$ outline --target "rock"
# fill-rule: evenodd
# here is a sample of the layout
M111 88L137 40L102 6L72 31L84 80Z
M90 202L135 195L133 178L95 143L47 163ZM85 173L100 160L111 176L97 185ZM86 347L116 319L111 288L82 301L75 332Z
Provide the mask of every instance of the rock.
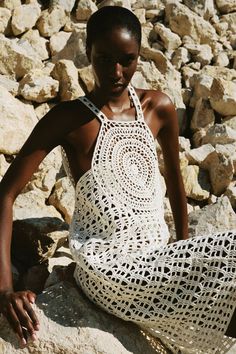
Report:
M152 354L159 352L167 354L167 350L158 340L153 338L134 324L120 319L105 312L97 307L87 299L80 289L67 282L61 282L45 290L42 294L38 295L34 308L40 323L40 328L37 341L29 344L24 350L25 354L33 353L44 354L46 349L47 353L59 354L63 353L72 354L83 354L87 353L92 354L110 354L112 349L112 354L141 354L145 353ZM17 342L16 336L9 328L5 319L1 318L0 327L0 345L4 353L8 353L15 354L19 353L19 345Z
M212 235L218 232L223 232L227 230L235 229L236 223L236 216L232 208L228 198L225 196L217 199L217 202L206 206L199 210L191 212L189 215L189 235L192 237L204 235Z
M0 86L4 87L6 90L14 96L16 96L18 93L19 83L11 78L5 75L1 75L0 73Z
M224 193L224 195L228 197L230 201L232 208L236 209L236 181L232 181L229 185Z
M166 27L162 24L161 23L157 23L154 27L155 32L159 35L166 49L169 50L173 49L174 50L178 48L181 44L182 43L180 38L177 34L173 33L170 29Z
M9 31L8 30L10 25L11 14L12 15L10 10L6 8L1 8L0 6L0 33L2 33L7 34L5 33Z
M129 9L130 11L131 9L132 11L131 6L130 0L104 0L97 2L98 9L99 8L106 6L115 6L113 5L124 7Z
M134 13L137 17L138 18L140 23L143 24L147 23L146 22L146 10L144 9L136 9L134 12Z
M0 92L0 116L5 118L0 120L0 152L9 155L18 153L23 144L28 137L37 122L37 118L32 107L21 102L17 99L12 96L5 88L1 87ZM14 135L14 139L12 138Z
M236 11L236 5L235 0L216 0L216 4L218 8L221 13L228 13Z
M210 127L207 131L206 135L203 138L202 143L205 144L209 143L213 145L214 146L217 144L228 144L236 142L236 131L225 125L221 124L215 124L214 126Z
M213 17L216 13L216 11L213 0L183 0L184 4L197 14L202 17L206 20L208 20Z
M195 106L195 109L192 117L190 126L193 131L199 130L200 128L207 129L212 126L214 125L215 119L215 115L213 109L212 109L208 100L204 100L200 97Z
M55 79L59 81L59 93L61 101L63 101L72 100L84 95L84 92L79 84L78 79L78 70L75 66L73 62L69 60L59 60L55 65L55 66L51 74L51 76Z
M36 23L41 13L41 11L40 7L38 3L32 3L34 4L21 5L14 8L12 16L11 25L14 35L18 35L23 33L35 26Z
M50 0L50 7L53 8L59 6L63 8L64 8L64 10L68 13L70 13L72 10L74 6L76 1L74 0Z
M202 164L207 158L209 162L209 157L212 153L216 152L215 151L214 147L210 144L206 144L194 149L192 149L186 152L186 154L185 154L190 164L196 164L202 167L203 167Z
M55 63L59 60L63 59L72 60L77 68L81 68L87 65L89 65L89 62L86 53L85 40L86 36L84 28L83 30L74 30L68 40L64 48L58 53L54 56L52 57L52 61Z
M216 40L217 40L217 36L216 32L214 28L210 23L199 16L185 6L177 2L175 3L167 3L165 9L166 19L168 22L170 29L181 37L186 36L190 36L196 43L203 44L209 44L211 47Z
M189 139L182 136L179 136L178 141L179 139L179 151L182 152L186 152L190 151L191 147L191 144Z
M213 109L224 116L231 115L236 115L236 84L235 82L227 81L221 78L215 78L213 81L211 89L211 93L210 102Z
M212 60L213 56L211 48L208 44L201 44L203 45L197 44L185 44L185 48L190 52L193 58L193 60L198 62L203 66L210 64L211 60Z
M44 198L48 198L51 193L61 168L62 162L60 147L57 147L50 152L44 159L39 166L37 170L33 175L30 180L25 187L22 192L24 193L35 190L36 193L43 194Z
M51 77L46 75L40 70L34 70L25 75L20 82L19 89L19 94L25 98L26 100L30 100L41 103L49 100L56 97L59 90L59 82Z
M54 34L58 32L65 25L67 20L67 16L66 12L64 8L60 6L55 6L55 7L42 11L41 15L37 23L37 27L42 37L50 37Z
M187 88L193 88L195 80L195 79L197 72L196 70L192 68L188 65L184 65L181 69L183 82L184 82L184 86ZM194 80L192 80L193 78Z
M84 21L88 20L88 19L92 14L93 13L98 9L94 2L91 0L80 0L78 3L76 11L76 19L79 21Z
M216 78L220 78L227 81L232 81L236 79L236 70L223 67L220 67L207 65L203 67L199 73L199 76L204 75L206 75L212 78L212 79Z
M154 0L138 0L134 2L133 1L132 8L136 9L137 8L145 8L147 10L155 9L159 7L160 5L158 1Z
M7 162L3 154L0 154L0 177L4 177L3 176L8 168L10 164L8 163Z
M229 60L228 55L224 52L220 52L219 54L214 57L214 65L222 67L227 67L229 64Z
M49 58L48 44L48 40L40 36L39 31L36 29L32 29L28 31L21 36L21 40L26 40L28 41L35 52L41 60L45 60Z
M174 65L177 70L181 68L181 66L182 66L188 62L189 62L190 58L190 57L189 53L187 49L183 47L179 48L174 51L174 54L171 60L172 64Z
M219 196L223 193L224 193L226 189L232 181L234 173L234 164L231 158L226 157L224 154L220 153L216 153L210 164L208 164L208 168L212 189L213 193L217 196Z
M20 280L21 286L24 289L30 290L37 294L41 293L44 289L45 283L49 275L49 272L45 264L40 264L29 268L23 275Z
M74 188L70 182L69 177L63 177L56 182L55 187L55 188L49 199L49 203L55 207L63 216L63 217L68 224L70 223L73 215L75 202L75 192Z
M43 104L39 104L36 108L35 106L35 113L39 121L47 112L48 114L49 110L53 107L47 103L41 103Z
M188 165L183 169L181 170L183 179L184 186L186 194L186 196L195 200L207 200L210 194L210 186L208 176L205 171L199 168L199 166L195 165Z
M181 93L183 101L185 105L185 106L189 106L190 105L190 101L192 97L192 90L189 88L183 88L182 90L181 88Z
M203 139L206 135L206 130L202 128L198 130L193 134L192 138L193 144L194 147L198 147L202 145L203 143Z
M72 34L67 32L61 31L51 36L50 41L50 47L51 55L53 56L60 52L65 46L67 42L71 35Z
M21 1L19 0L1 0L0 7L6 8L10 10L14 10L14 8L21 5Z
M227 116L229 117L224 117L224 119L222 121L223 124L235 130L236 130L236 116Z
M81 82L81 83L87 92L91 91L93 89L94 85L94 79L91 66L89 66L82 68L78 69L79 78Z
M220 144L216 144L215 149L218 154L221 154L228 159L229 158L232 162L234 166L234 170L236 175L236 143L231 143L233 144L223 144L225 145Z
M41 60L37 57L35 53L30 53L14 41L6 38L0 37L0 74L14 76L17 80L24 76L27 72L31 70L31 69L42 68L43 65Z

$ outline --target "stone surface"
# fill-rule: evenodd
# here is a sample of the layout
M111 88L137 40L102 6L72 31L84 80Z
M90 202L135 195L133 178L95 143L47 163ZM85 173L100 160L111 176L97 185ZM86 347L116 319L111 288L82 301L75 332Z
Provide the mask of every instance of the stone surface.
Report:
M223 116L236 115L236 82L227 81L223 79L219 78L214 78L211 89L211 94L210 101L212 108Z
M70 223L71 221L74 209L75 199L75 191L69 179L69 177L63 177L56 182L55 187L55 188L49 199L49 203L55 207L63 216L63 217L67 223Z
M0 33L6 33L10 25L11 12L10 10L6 8L1 8L0 6Z
M16 96L18 93L19 83L11 78L5 75L1 75L0 73L0 86L4 87L6 90L14 96Z
M126 322L106 313L98 308L87 299L79 289L67 282L62 282L54 286L48 288L41 294L37 298L35 310L40 322L40 329L38 333L38 340L21 351L26 354L32 353L43 354L46 352L50 354L60 354L64 353L71 354L110 354L112 349L112 354L153 354L159 352L165 354L169 353L162 344L145 333L141 332L139 328L130 322ZM0 319L0 345L4 354L8 353L15 354L19 353L19 346L17 343L16 337L7 325L5 319Z
M210 63L213 57L213 56L211 48L208 44L201 44L203 45L197 44L186 44L185 46L186 48L192 56L193 60L194 61L198 62L203 66L204 66Z
M64 8L60 6L55 6L48 10L48 9L42 11L41 15L37 23L37 27L41 35L45 37L49 37L56 33L65 25L67 20L67 16L66 12Z
M196 164L200 166L207 158L209 162L209 155L210 155L215 152L215 151L214 147L210 144L206 144L194 149L192 149L186 152L186 154L185 154L190 164Z
M88 20L88 19L91 15L93 13L98 9L94 2L91 0L80 0L78 3L76 11L76 19L80 21L82 20L83 21Z
M186 195L188 197L195 200L207 200L210 194L210 185L209 181L208 176L205 171L200 169L199 166L195 165L191 165L187 166L181 170L185 189Z
M209 143L213 145L214 146L217 144L227 144L236 142L236 131L233 129L225 125L221 124L215 124L215 125L211 127L207 130L206 134L203 138L202 143L204 144Z
M50 47L51 55L53 56L60 52L65 46L67 42L71 35L71 33L69 32L61 31L57 33L56 33L50 37Z
M23 40L27 40L30 44L32 48L41 60L45 60L49 58L48 44L48 40L40 36L39 31L36 29L32 29L28 31L21 36L21 41Z
M42 68L43 65L41 60L37 56L34 51L29 52L14 41L0 36L0 74L14 76L18 79L24 76L29 70L37 68Z
M8 164L3 154L0 154L0 177L2 177L5 173L9 166L9 162Z
M75 99L79 97L80 96L84 95L84 92L81 87L79 83L78 76L78 70L75 66L73 62L74 61L66 60L59 60L55 65L55 66L51 74L51 76L55 79L59 81L59 93L61 101L66 101Z
M65 9L66 12L70 13L72 10L76 2L75 0L50 0L50 5L52 8L58 6L59 6Z
M36 23L41 13L41 11L40 7L38 3L31 3L33 4L22 5L15 8L14 9L12 16L11 25L14 35L18 35L21 34L35 26Z
M159 35L164 45L164 46L167 50L171 50L171 49L175 50L176 49L180 46L182 42L179 36L171 31L171 30L160 23L157 23L154 27L155 32Z
M191 129L194 131L201 129L201 128L206 129L214 125L215 119L215 115L213 110L208 100L204 100L200 97L196 103L192 119L191 120Z
M236 225L236 216L233 210L229 200L226 196L217 199L216 203L211 204L206 206L199 210L191 212L189 215L189 235L192 237L204 235L212 235L215 233L235 229Z
M88 92L92 90L94 86L94 79L91 66L89 66L82 68L78 69L79 76L81 83L82 81L83 87L84 87L87 92L88 90Z
M173 56L171 60L172 64L177 68L175 69L179 69L190 60L190 56L187 49L183 47L177 48L174 52Z
M17 99L12 96L5 88L1 87L0 92L0 117L5 117L0 119L0 152L7 154L14 154L18 153L21 147L37 122L37 118L32 107L21 102ZM11 138L14 136L14 139Z
M227 13L236 11L236 4L235 0L216 0L216 4L221 13Z
M24 76L20 82L19 89L19 94L27 100L34 101L40 103L45 102L52 99L56 97L59 90L59 82L51 77L46 75L40 70L34 70Z

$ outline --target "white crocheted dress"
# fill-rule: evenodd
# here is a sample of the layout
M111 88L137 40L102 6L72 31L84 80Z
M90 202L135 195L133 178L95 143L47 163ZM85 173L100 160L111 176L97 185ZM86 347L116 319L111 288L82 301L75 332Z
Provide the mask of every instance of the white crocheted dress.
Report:
M224 336L236 304L236 230L209 236L200 236L193 239L168 244L169 233L164 218L163 201L157 157L153 135L145 122L139 100L134 89L130 85L129 90L130 97L136 109L136 118L132 121L111 121L85 97L78 98L97 116L101 124L90 169L79 180L75 186L76 196L76 205L70 229L70 248L77 265L75 272L76 281L90 299L107 311L125 320L132 321L144 328L160 339L175 353L198 353L204 354L225 353L232 346L233 340ZM69 171L68 161L64 153L65 165Z

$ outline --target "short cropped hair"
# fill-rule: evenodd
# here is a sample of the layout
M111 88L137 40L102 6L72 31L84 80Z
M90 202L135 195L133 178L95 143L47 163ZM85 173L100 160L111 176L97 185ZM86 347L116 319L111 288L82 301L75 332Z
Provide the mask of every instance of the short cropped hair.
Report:
M138 19L135 14L126 8L118 6L104 6L91 15L87 23L87 32L86 45L87 49L91 47L94 41L113 29L116 28L124 28L134 36L140 48L141 45L141 25Z

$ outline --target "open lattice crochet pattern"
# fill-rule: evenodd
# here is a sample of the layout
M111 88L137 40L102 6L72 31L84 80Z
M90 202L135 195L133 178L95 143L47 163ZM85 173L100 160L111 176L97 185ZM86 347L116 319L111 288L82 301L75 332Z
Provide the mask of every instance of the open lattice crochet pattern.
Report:
M90 170L83 174L75 185L76 201L75 209L70 229L70 245L73 257L77 263L75 277L79 285L91 300L107 311L126 320L135 322L153 335L159 337L174 353L225 354L235 341L224 336L234 310L236 301L236 230L207 236L200 236L189 240L168 244L169 235L167 226L164 220L163 197L161 189L160 175L153 135L144 120L142 109L134 88L130 85L129 94L136 110L136 119L132 121L111 121L84 96L79 98L94 114L101 123ZM65 167L73 182L65 152L62 150Z

